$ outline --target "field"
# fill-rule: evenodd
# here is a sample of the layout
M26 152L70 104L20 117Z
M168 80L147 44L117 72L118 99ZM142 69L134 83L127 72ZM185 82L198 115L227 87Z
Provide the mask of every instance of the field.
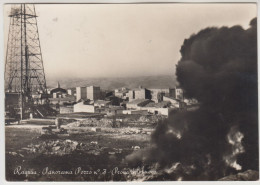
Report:
M146 117L128 118L119 119L120 124L117 124L117 129L111 126L111 119L104 119L88 118L78 121L72 120L68 121L64 121L61 127L67 131L67 134L52 134L50 135L42 134L42 127L48 126L48 121L28 121L20 125L9 125L5 127L6 147L6 180L11 181L72 181L109 181L111 180L116 181L135 180L136 177L126 172L130 169L125 159L126 156L138 150L149 146L151 134L155 127L157 121L152 121ZM53 121L49 121L49 125L53 125ZM96 128L101 128L101 130L96 130Z

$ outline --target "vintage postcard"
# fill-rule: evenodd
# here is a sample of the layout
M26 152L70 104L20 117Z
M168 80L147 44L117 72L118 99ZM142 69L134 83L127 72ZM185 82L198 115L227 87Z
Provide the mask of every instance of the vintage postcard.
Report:
M86 4L4 4L4 95L5 135L5 181L197 181L259 181L258 83L257 66L257 3L140 3Z

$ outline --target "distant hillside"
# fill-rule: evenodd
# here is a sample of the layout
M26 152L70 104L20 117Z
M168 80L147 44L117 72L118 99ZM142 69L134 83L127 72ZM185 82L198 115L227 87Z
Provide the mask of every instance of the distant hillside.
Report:
M103 89L106 89L111 90L122 87L135 88L136 88L141 85L142 86L148 88L166 88L173 87L177 84L176 80L174 76L164 75L166 76L143 76L139 77L123 78L97 78L75 79L51 79L47 80L47 86L50 87L56 87L57 85L58 80L62 88L67 88L81 86L87 86L91 85L100 86L102 90Z

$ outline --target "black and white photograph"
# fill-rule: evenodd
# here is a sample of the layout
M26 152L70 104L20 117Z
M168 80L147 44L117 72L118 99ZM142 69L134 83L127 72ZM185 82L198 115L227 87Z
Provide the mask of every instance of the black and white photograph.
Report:
M161 181L259 181L258 73L257 20L258 2L231 2L227 3L193 2L141 3L26 3L7 3L3 5L3 53L1 57L4 68L2 76L4 80L2 101L4 108L4 161L5 180L9 182L75 182L79 181L94 182L120 181L124 182Z

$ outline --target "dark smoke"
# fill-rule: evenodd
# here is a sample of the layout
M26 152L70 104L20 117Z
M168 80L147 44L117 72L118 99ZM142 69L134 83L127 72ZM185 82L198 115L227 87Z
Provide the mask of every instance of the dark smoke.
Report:
M200 108L192 112L185 111L176 113L172 115L166 120L159 124L152 136L152 147L148 149L134 153L127 157L127 161L134 166L148 164L153 164L161 175L151 179L190 180L215 180L229 174L234 173L238 170L244 171L248 169L257 170L259 165L258 156L258 101L257 78L257 21L255 17L250 23L250 28L245 30L240 26L214 28L207 28L192 36L188 39L185 39L180 51L182 56L177 65L176 73L180 86L184 89L186 98L196 98L200 103Z

